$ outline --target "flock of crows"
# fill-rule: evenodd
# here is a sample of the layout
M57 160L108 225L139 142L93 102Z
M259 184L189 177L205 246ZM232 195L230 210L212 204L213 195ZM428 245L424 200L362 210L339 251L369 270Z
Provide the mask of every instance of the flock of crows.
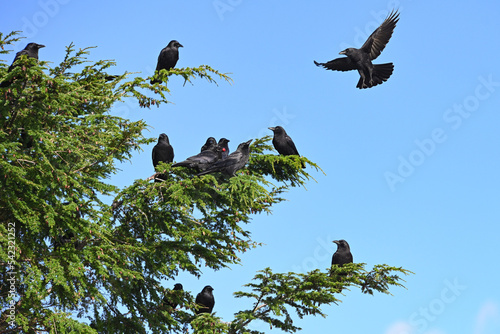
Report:
M356 87L360 89L373 87L386 81L392 75L394 67L392 63L379 64L375 65L372 63L381 53L387 44L399 19L398 11L392 11L377 29L373 32L359 49L353 48L347 48L339 53L345 56L323 63L314 62L317 66L321 66L329 70L342 71L358 70L360 77ZM248 161L250 140L239 144L235 152L229 154L228 139L222 138L217 142L215 138L209 137L199 153L190 157L183 161L175 163L171 167L184 167L197 169L199 175L220 172L233 177L236 171L244 167ZM179 58L179 47L183 47L178 41L172 40L159 54L156 68L157 72L163 69L169 70L175 67ZM152 151L152 160L155 169L160 162L172 163L174 158L174 151L166 134L162 133ZM281 126L268 128L274 132L273 145L280 155L299 155L294 143ZM199 306L195 314L206 313L211 313L215 304L212 287L208 284L197 296L195 301ZM341 265L354 262L348 243L344 240L334 240L338 248L332 257L332 265ZM16 61L22 56L38 59L38 50L45 46L37 43L29 43L25 48L17 53L8 71L9 73L16 65ZM171 302L165 295L164 302L175 309L178 304ZM0 87L8 87L14 78L0 83ZM178 283L174 285L174 291L184 290L182 284ZM161 174L155 177L155 182L160 182L166 177ZM151 84L163 83L160 79L153 77Z
M200 153L192 156L181 162L174 163L171 167L182 167L195 168L198 172L198 176L215 172L220 172L230 176L234 176L236 172L245 166L249 159L250 152L249 146L253 139L239 144L235 152L231 153L228 146L229 140L225 138L221 138L218 143L214 137L209 137L201 148ZM277 126L268 128L274 132L273 141L273 145L279 154L286 156L289 155L295 155L299 156L296 146L291 138L281 126ZM172 163L174 158L174 151L167 135L163 133L159 135L158 143L153 147L152 154L152 158L153 166L156 168L160 162L168 163ZM164 175L160 174L160 176L155 178L155 182L161 182Z

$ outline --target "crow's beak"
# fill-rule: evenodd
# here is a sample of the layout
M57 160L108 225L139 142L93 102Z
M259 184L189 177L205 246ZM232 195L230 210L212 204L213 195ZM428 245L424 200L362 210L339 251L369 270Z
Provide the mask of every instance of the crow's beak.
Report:
M336 240L332 241L332 242L338 245L339 243L339 241L337 240Z
M339 53L339 54L344 55L346 54L345 50L340 52Z
M276 130L275 129L275 127L269 127L268 129L272 131Z
M178 47L183 47L183 45L179 43Z
M252 139L248 140L250 141L245 142L246 145L250 145L250 143L254 140Z
M45 46L46 45L37 44L37 47L40 48L44 48Z

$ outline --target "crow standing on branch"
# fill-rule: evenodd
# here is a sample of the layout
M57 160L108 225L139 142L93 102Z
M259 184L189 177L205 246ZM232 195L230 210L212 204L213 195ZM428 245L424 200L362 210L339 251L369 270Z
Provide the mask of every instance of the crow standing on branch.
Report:
M198 174L198 176L210 173L217 172L222 172L230 176L234 176L236 171L244 167L248 161L250 153L249 146L252 140L241 143L238 147L236 151L228 155L228 157L224 160L220 160L211 165L208 169Z
M157 65L155 73L163 69L169 70L174 68L179 58L179 53L178 48L183 46L177 40L172 40L166 47L162 49L158 57ZM158 79L153 79L149 82L152 84L158 83L162 83L162 80Z
M267 128L274 132L274 134L272 142L274 147L280 155L286 156L291 155L295 155L300 156L293 141L289 135L286 132L283 127L279 126ZM305 168L305 164L302 162L302 168Z
M201 148L201 151L199 152L202 152L209 149L210 148L217 145L217 142L215 138L213 137L209 137L206 142Z
M334 240L333 243L337 244L337 249L335 253L333 254L332 259L332 265L336 265L341 266L348 263L353 263L353 257L350 251L350 248L348 243L344 240Z
M160 162L171 163L174 158L174 154L173 147L170 145L168 136L164 133L159 135L158 143L153 147L152 154L152 159L153 165L155 169ZM164 175L160 175L160 178L163 179L166 177ZM161 182L159 181L155 179L155 182Z
M221 138L218 143L218 147L221 153L221 159L223 160L227 158L230 152L229 150L228 143L231 140L229 140L225 138Z
M38 51L41 47L42 48L46 46L40 44L34 43L29 43L24 49L18 52L17 52L12 64L11 65L8 70L8 72L11 72L17 65L15 64L18 59L22 56L24 55L28 57L29 58L34 58L38 60L39 59L38 55ZM9 86L12 82L13 81L9 80L1 83L0 82L0 87L5 87Z
M203 289L197 296L195 300L196 304L200 305L202 307L200 307L196 310L196 314L207 313L212 313L213 308L215 303L215 300L212 291L214 290L210 285L206 285Z
M345 264L349 263L353 263L353 257L350 251L350 248L348 243L344 240L334 240L333 243L337 244L337 249L335 253L333 254L332 259L332 266L335 265L341 267ZM344 277L346 276L346 274L342 274L337 277ZM339 288L339 292L342 292L342 288ZM343 280L344 279L340 278L339 280Z
M169 294L164 296L163 301L166 305L168 305L173 309L175 309L176 308L178 304L175 302L174 301L170 301L168 297L173 295L171 294L176 294L177 291L182 291L183 289L183 285L179 283L176 283L172 291L168 291L170 292ZM176 300L175 296L173 299ZM179 297L178 295L177 297Z
M372 62L381 54L392 35L394 29L399 19L399 13L392 11L385 20L369 37L360 49L352 48L348 48L338 53L348 57L339 58L323 63L313 62L318 66L322 66L329 70L345 71L358 70L360 77L356 87L360 89L373 87L386 81L390 77L393 72L394 67L393 63L389 63L373 65Z

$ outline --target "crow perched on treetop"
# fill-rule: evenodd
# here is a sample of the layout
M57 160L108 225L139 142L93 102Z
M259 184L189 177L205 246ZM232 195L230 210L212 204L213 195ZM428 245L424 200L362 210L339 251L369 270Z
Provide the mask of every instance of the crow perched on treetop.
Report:
M168 136L163 132L159 137L158 142L153 148L152 153L152 157L154 168L161 162L170 163L173 161L174 155L173 147L170 145Z
M279 126L274 127L269 127L270 130L273 131L274 135L272 142L274 146L278 153L285 156L290 155L299 155L299 154L293 141L289 135L286 132L283 127Z
M333 254L332 259L332 266L335 265L341 267L345 264L349 263L353 263L353 257L350 251L350 248L348 243L344 240L334 240L333 243L337 244L337 249L335 253ZM346 274L342 274L337 277L345 277ZM342 288L340 288L338 292L342 292Z
M335 253L333 254L332 259L332 265L337 265L341 266L344 264L349 263L353 263L353 257L350 251L350 248L348 243L344 240L334 240L333 243L337 244L337 249Z
M227 158L229 154L230 150L229 152L228 142L231 141L225 138L221 138L218 143L218 146L221 153L221 159L223 160Z
M182 167L197 168L200 172L206 169L219 160L220 160L220 150L215 139L202 151L202 152L196 155L190 157L183 161L173 164L172 167Z
M212 147L213 146L217 145L217 142L215 138L213 137L209 137L206 142L201 148L201 151L199 152L202 152Z
M171 163L174 158L174 154L173 147L170 145L168 136L164 133L159 135L158 143L153 147L152 154L152 161L155 168L160 162ZM159 178L165 178L162 174ZM156 183L161 181L155 180Z
M170 70L170 69L174 68L179 58L179 53L178 48L183 46L177 40L172 40L166 47L162 49L158 57L157 65L155 73L160 71L162 69ZM161 79L152 79L150 82L151 84L158 83L162 83Z
M210 166L204 171L198 174L198 176L214 172L222 172L230 176L234 176L236 171L237 171L245 166L249 159L249 146L252 141L252 139L246 142L240 143L236 151L228 155L228 157L224 160L220 160L216 162Z
M174 309L176 308L178 304L172 301L169 301L167 294L163 299L164 304L165 303ZM183 289L183 285L179 283L176 283L172 291L169 292L174 293L176 293L173 291L182 291Z
M373 87L386 81L391 75L395 66L391 63L373 65L371 60L374 60L381 54L392 35L394 29L399 19L399 13L392 11L385 20L369 37L360 49L352 48L348 48L338 53L348 56L341 58L337 58L326 63L313 62L318 66L322 66L327 69L341 71L358 70L360 77L356 87L360 89Z
M195 300L196 304L204 306L205 307L200 307L196 310L196 314L207 313L211 313L213 309L215 302L215 300L212 291L214 290L210 285L206 285L203 289L197 296Z
M41 47L42 48L46 46L40 44L34 43L28 43L24 49L16 53L16 55L11 65L8 70L8 72L11 72L17 65L15 64L18 59L22 56L25 55L30 58L34 58L38 60L39 59L38 55L38 51ZM12 81L8 80L10 81L5 81L1 83L0 82L0 87L6 87L10 85Z
M286 132L283 127L279 126L274 127L269 127L268 129L272 130L274 134L272 142L274 147L278 152L280 154L286 156L291 155L295 155L300 156L293 141L289 135ZM305 168L305 164L303 162L302 167Z

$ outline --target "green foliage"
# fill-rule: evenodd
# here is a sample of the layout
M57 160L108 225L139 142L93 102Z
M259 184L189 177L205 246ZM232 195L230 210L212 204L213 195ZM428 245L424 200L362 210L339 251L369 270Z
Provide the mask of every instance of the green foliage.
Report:
M21 32L19 31L14 31L4 36L4 35L1 31L0 34L0 54L7 54L10 52L7 50L5 50L5 45L9 45L19 41L23 38L21 37L15 37Z
M255 298L254 308L236 313L234 322L226 323L213 314L194 315L195 305L193 296L188 292L173 293L160 285L163 279L173 279L182 271L200 277L204 268L217 270L240 262L239 254L258 246L248 228L252 215L272 212L272 206L284 200L283 194L292 187L304 186L312 177L302 166L303 162L318 172L319 167L304 157L278 156L270 144L270 137L253 140L249 165L230 178L219 173L197 177L196 171L163 163L157 167L157 174L166 175L164 182L152 182L152 178L136 180L122 190L109 182L109 177L118 172L117 162L128 161L142 146L156 140L141 136L147 125L142 121L135 122L110 114L110 108L126 99L135 99L142 108L167 103L167 84L149 84L150 78L128 78L131 74L112 75L107 72L115 63L107 60L92 62L87 59L91 48L77 49L69 45L63 62L51 68L47 62L21 57L10 73L6 64L0 64L0 81L11 80L9 87L0 88L0 235L0 263L12 272L0 271L0 304L3 310L13 303L16 309L15 325L8 324L7 313L0 315L0 332L103 333L185 333L190 327L197 333L250 333L246 328L251 321L259 319L285 331L297 331L290 315L292 309L301 317L307 315L325 315L319 306L338 301L333 295L343 287L358 286L366 293L387 292L390 285L399 285L399 278L391 272L407 273L403 269L381 266L366 274L359 265L336 270L350 270L350 276L334 276L318 271L305 274L274 274L268 268L257 275L249 293L237 292L236 297ZM231 80L228 76L204 65L197 68L163 70L156 75L166 83L171 75L182 76L187 83L197 78ZM14 33L0 36L0 48L19 40ZM163 301L165 295L180 305L174 310ZM15 278L15 295L9 293L11 277ZM11 240L15 240L15 252L8 252ZM111 197L115 200L111 206L104 200Z
M265 332L251 331L246 330L249 323L255 320L260 320L269 324L271 329L278 328L291 334L301 329L294 325L290 312L293 309L299 318L309 315L319 315L326 318L326 314L320 309L322 305L336 304L341 301L334 295L351 286L360 287L364 293L373 294L373 291L388 293L389 285L402 286L400 277L392 272L408 275L410 271L385 265L377 265L369 272L364 270L365 263L346 264L342 267L332 266L331 270L324 272L316 270L303 274L290 272L282 274L273 273L271 269L267 268L259 272L253 279L258 283L249 283L244 286L251 288L252 292L234 292L235 297L255 299L252 309L241 311L236 314L235 320L231 323L229 333L243 333L260 334Z

